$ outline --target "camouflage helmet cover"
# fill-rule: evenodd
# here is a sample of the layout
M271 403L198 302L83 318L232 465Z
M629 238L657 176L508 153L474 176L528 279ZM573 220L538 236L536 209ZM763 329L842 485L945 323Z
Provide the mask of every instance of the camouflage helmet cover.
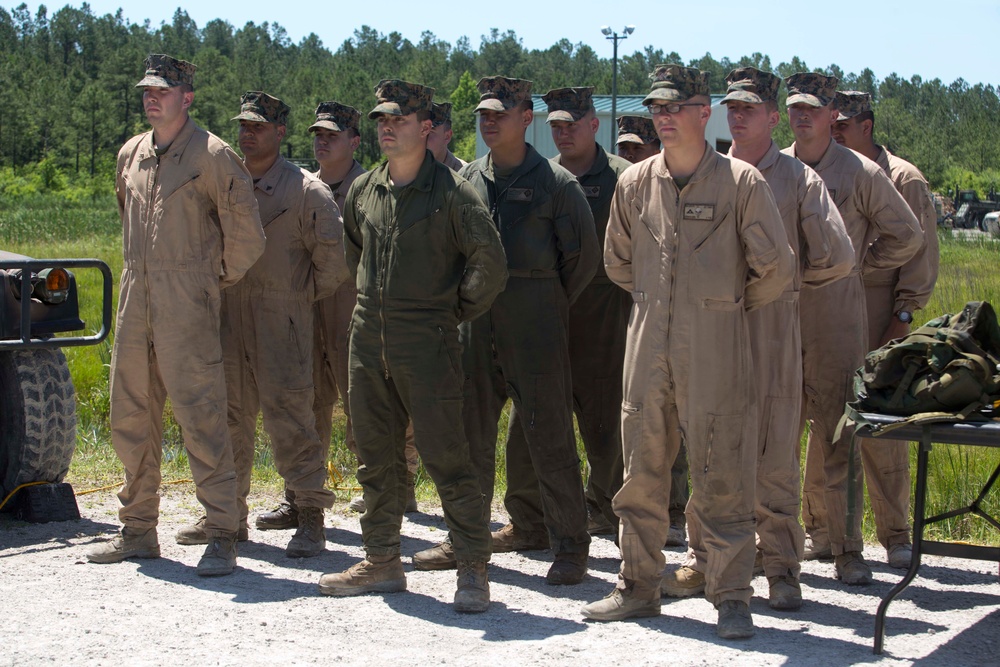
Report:
M618 133L617 144L627 143L648 144L658 144L660 140L655 130L652 118L648 116L632 115L623 115L618 118Z
M432 125L435 127L451 121L451 114L452 104L447 102L443 103L433 103L433 107L431 113L431 117Z
M871 97L869 93L858 91L838 91L835 96L834 105L839 113L836 121L843 121L854 117L866 112L871 112Z

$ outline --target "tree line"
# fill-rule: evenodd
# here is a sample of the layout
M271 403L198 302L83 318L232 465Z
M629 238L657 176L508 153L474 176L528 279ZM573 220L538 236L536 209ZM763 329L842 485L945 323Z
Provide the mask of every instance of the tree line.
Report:
M97 17L86 2L78 8L67 5L51 14L43 4L33 13L25 3L0 15L0 175L35 169L47 185L57 188L61 177L101 179L113 173L115 152L128 137L147 128L135 84L141 77L141 63L148 53L165 53L196 63L194 120L227 140L234 142L240 93L249 90L265 90L292 106L285 149L291 157L311 158L311 140L307 129L319 101L335 99L367 112L374 104L373 87L379 79L397 77L435 87L437 101L453 102L454 152L467 159L474 157L476 82L482 76L500 74L532 80L538 94L555 87L589 85L599 94L611 93L612 60L599 57L590 45L561 39L547 49L525 49L514 31L491 30L474 50L466 36L451 44L425 30L416 44L394 32L384 35L363 25L333 51L313 33L294 44L279 23L247 23L239 28L218 18L199 28L184 10L177 9L170 24L126 23L122 11ZM619 57L618 94L643 94L649 90L648 75L657 63L679 62L709 72L713 93L725 93L725 76L732 68L750 65L785 76L804 70L839 76L842 88L871 92L875 104L877 140L922 169L935 190L958 186L986 191L1000 180L1000 100L993 84L902 78L892 73L880 81L870 69L847 74L834 64L812 69L798 58L776 64L759 52L735 61L704 56L685 59L681 54L648 47ZM374 124L362 120L359 160L368 166L380 159ZM785 147L793 140L785 122L775 137Z

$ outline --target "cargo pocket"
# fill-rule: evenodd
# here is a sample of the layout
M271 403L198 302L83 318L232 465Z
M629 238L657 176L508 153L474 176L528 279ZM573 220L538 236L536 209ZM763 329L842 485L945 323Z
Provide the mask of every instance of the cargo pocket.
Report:
M734 498L743 493L744 459L741 443L744 415L715 415L709 414L707 422L705 463L703 468L705 497L704 502L711 503L711 499Z

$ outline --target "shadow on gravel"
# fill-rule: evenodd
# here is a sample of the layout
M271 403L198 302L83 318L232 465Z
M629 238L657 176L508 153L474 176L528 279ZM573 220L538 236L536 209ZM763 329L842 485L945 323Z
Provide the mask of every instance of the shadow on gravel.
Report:
M880 598L873 599L869 610L861 611L810 599L807 591L803 591L804 602L801 610L794 612L779 612L771 609L766 602L766 586L763 596L755 596L751 603L751 610L754 616L769 617L782 619L799 618L806 624L822 617L824 626L839 627L852 630L856 636L871 640L874 632L875 616ZM922 620L893 617L891 604L887 624L891 623L895 633L919 635L930 632L938 632L948 629L944 626Z
M77 520L39 524L34 524L16 520L8 515L0 515L0 550L13 549L16 553L4 553L0 551L0 558L16 555L46 552L63 548L79 548L81 543L86 545L103 541L113 536L121 527L117 524L95 521L85 518ZM81 542L81 538L91 537L91 540ZM35 529L40 526L44 526L44 531ZM33 545L34 548L24 549Z
M984 665L997 664L997 646L989 647L990 642L995 645L1000 633L1000 609L998 609L957 635L943 645L938 647L930 654L919 661L922 666L940 667L953 667L960 664L973 664ZM892 656L893 639L887 631L884 647L885 655ZM898 639L895 645L899 645Z
M401 595L393 594L383 596L385 604L398 614L449 627L482 631L482 641L498 642L516 640L538 640L580 632L586 629L584 623L531 614L521 609L508 608L503 602L492 601L487 612L480 614L462 614L454 611L451 604L420 593L409 592ZM491 582L493 571L491 567Z
M238 561L237 569L230 575L219 577L201 577L196 574L194 566L163 557L157 559L145 560L138 560L138 572L145 576L179 586L187 586L194 589L232 594L232 602L240 604L251 604L264 602L287 601L300 598L317 596L319 571L315 581L306 583L294 580L274 577L253 570L253 562Z

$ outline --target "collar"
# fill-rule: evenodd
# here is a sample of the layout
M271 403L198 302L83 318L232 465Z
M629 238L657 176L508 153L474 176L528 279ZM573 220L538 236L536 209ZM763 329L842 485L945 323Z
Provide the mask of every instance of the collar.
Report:
M708 175L714 168L717 161L720 157L714 149L705 140L704 145L704 151L700 162L695 171L688 180L688 184L695 183ZM661 150L661 153L653 159L652 170L652 174L664 178L669 178L673 179L667 167L664 155Z
M769 148L759 162L756 168L762 172L775 164L779 159L781 154L776 144L772 141Z
M254 185L254 190L267 195L273 195L277 190L277 186L281 176L282 171L284 171L287 160L279 153L276 160L269 169Z
M424 192L430 192L434 183L435 165L437 162L429 150L425 150L425 156L417 175L414 180L403 188L412 188ZM388 189L391 187L388 165L387 159L375 170L376 176L374 176L376 185Z
M172 142L168 150L161 158L161 160L172 160L175 164L179 163L197 127L193 120L189 116L186 121L184 126ZM151 130L141 142L137 156L138 160L143 160L156 157L153 141L153 133Z

